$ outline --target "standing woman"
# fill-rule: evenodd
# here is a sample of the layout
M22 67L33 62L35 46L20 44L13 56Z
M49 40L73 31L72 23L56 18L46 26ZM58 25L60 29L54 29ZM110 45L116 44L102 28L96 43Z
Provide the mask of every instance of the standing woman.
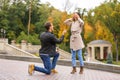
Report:
M83 70L84 64L82 54L82 48L84 48L84 44L82 39L81 34L83 28L84 22L80 17L80 14L76 12L73 14L73 17L64 21L65 24L71 27L71 33L70 42L70 46L72 57L72 65L73 69L71 73L72 74L74 74L76 71L76 54L77 52L80 64L80 69L79 74L83 74Z

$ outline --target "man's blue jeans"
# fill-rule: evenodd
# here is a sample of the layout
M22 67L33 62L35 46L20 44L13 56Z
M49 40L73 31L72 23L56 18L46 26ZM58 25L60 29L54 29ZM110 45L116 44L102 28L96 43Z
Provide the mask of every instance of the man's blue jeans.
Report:
M51 73L51 69L55 69L56 65L59 55L59 53L56 53L53 57L52 64L50 59L51 57L47 54L41 54L40 57L42 59L44 66L44 68L36 66L34 68L35 71L42 72L46 74L50 74Z
M82 49L80 49L76 51L75 52L72 48L71 50L72 58L72 66L75 67L76 67L76 52L78 54L78 58L80 63L80 66L84 66L84 64L82 54Z

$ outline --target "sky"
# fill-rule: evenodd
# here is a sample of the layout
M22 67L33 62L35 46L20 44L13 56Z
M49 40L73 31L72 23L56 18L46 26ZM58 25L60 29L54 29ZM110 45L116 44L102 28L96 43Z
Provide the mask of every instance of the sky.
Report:
M84 8L88 9L87 10L95 8L97 6L98 6L106 0L69 0L72 5L72 8L70 10L72 13L74 11L75 7L78 7L83 9ZM61 10L62 12L64 8L65 7L63 7L65 3L66 0L39 0L43 3L44 3L48 2L57 9Z

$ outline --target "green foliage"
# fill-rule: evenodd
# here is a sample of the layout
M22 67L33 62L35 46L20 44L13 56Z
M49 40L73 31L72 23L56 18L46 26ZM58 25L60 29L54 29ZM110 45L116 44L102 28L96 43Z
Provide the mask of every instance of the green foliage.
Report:
M19 43L22 41L20 40L28 40L28 37L24 32L21 32L19 36L20 37L18 37L16 42ZM28 42L29 42L30 41L28 41Z
M23 40L25 40L29 43L36 44L40 44L40 42L38 38L38 35L37 34L29 35L30 36L27 35L23 32L21 32L19 36L16 40L17 40L17 43L19 43Z
M13 40L11 39L16 39L16 36L14 31L9 31L8 33L10 34L7 34L8 38L8 39Z
M36 29L35 29L37 33L41 33L41 32L45 31L44 25L46 21L47 23L48 17L49 17L52 10L52 7L48 7L51 5L47 4L41 4L41 5L38 10L38 14L41 14L39 15L38 15L38 19L39 17L38 22L35 23Z
M35 45L41 44L40 43L40 41L38 37L40 35L33 33L35 34L30 35L28 38L29 40L28 41Z
M70 52L69 43L62 43L58 45L59 47L60 48L68 52Z

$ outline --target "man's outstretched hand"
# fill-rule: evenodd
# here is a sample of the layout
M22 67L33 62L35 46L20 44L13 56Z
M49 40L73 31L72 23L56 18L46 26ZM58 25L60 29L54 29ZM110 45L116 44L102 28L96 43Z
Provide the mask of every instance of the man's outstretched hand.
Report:
M68 31L64 30L62 33L62 35L66 35L64 34Z

